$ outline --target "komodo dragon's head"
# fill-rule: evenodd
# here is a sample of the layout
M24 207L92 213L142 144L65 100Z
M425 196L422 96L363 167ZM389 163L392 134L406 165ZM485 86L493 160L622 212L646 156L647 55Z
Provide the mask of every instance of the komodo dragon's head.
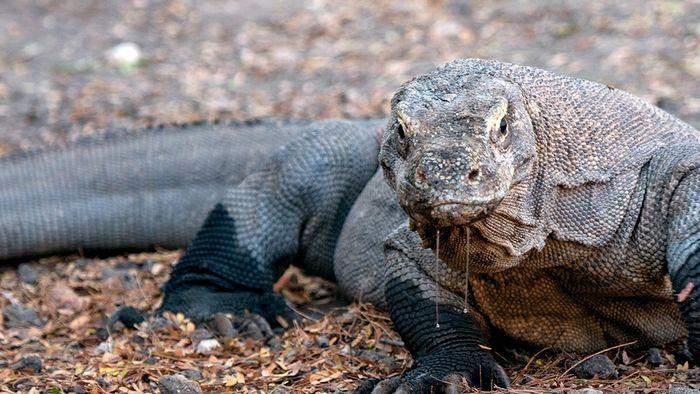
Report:
M498 206L514 185L528 177L535 157L535 139L531 122L521 90L513 83L486 75L468 75L442 74L439 70L414 79L402 86L392 99L392 110L387 130L383 138L380 156L380 162L387 180L396 193L399 203L411 218L411 224L416 227L427 245L431 244L425 234L434 234L435 229L450 230L467 226L486 217Z

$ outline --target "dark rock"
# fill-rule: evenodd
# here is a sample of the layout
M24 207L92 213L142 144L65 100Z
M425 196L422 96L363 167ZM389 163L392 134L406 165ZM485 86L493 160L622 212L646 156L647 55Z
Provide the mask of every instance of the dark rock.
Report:
M108 321L108 326L111 330L115 331L119 331L120 326L117 326L117 323L121 323L125 327L130 328L134 328L138 324L145 320L145 314L142 310L129 306L118 308L109 318Z
M101 280L105 281L113 278L117 278L123 287L123 288L127 290L134 289L137 284L137 279L132 273L127 270L123 269L116 269L109 267L105 267L102 271L100 275Z
M27 328L31 326L41 327L45 324L40 318L38 314L34 309L22 306L21 305L9 304L3 310L3 314L4 324L6 328Z
M101 341L106 341L109 337L109 332L106 328L102 327L98 327L100 328L97 328L93 334L93 335Z
M156 331L173 326L173 323L166 319L161 316L157 316L150 322L149 327L151 330Z
M23 370L28 369L32 370L36 373L41 373L43 366L43 362L41 358L37 355L27 355L21 357L18 361L10 366L11 369L16 370Z
M121 275L121 270L117 270L111 267L104 267L100 273L100 279L103 281L107 280L113 277L115 277Z
M316 342L320 348L327 348L329 345L329 339L327 336L323 335L320 336L316 338Z
M75 385L71 386L70 391L77 394L86 394L87 392L83 386L79 384L73 384Z
M22 349L24 352L31 353L36 353L40 354L46 351L46 348L44 344L37 340L31 340L22 345Z
M692 353L689 348L687 339L684 339L679 345L675 353L676 355L676 360L678 364L682 364L686 362L693 363L694 357Z
M394 370L396 366L396 360L385 352L372 349L362 349L354 352L357 357L367 360L383 364L385 370L390 371Z
M159 390L163 394L198 394L202 392L198 384L186 378L182 375L166 375L161 377L158 383Z
M39 277L39 272L37 267L35 264L23 263L17 267L17 273L21 282L29 284L37 284Z
M591 357L580 364L573 370L574 375L582 379L590 379L596 376L600 379L616 379L618 376L615 366L609 358L606 355L600 354Z
M146 364L151 365L155 365L159 360L159 358L155 357L150 357L144 360L145 365Z
M77 270L84 270L93 264L92 260L82 258L75 261L74 265Z
M185 378L192 380L201 380L204 378L202 373L199 370L193 369L182 370L182 376L183 374Z
M272 330L274 335L279 335L281 336L286 330L282 327L274 327Z
M131 261L120 261L114 266L118 270L123 270L136 269L140 268L139 264L136 263Z
M534 379L534 377L533 376L529 374L525 374L517 383L521 385L524 385L533 381Z
M140 268L143 271L150 272L150 271L157 263L155 260L151 259L146 259L142 264Z
M97 376L96 381L100 387L105 388L109 387L111 384L111 383L101 376Z
M658 366L662 364L663 362L663 358L659 349L657 348L650 348L647 352L646 360L653 366Z
M674 100L673 98L666 96L661 96L656 99L656 106L666 111L673 113L678 113L681 106L678 100Z
M189 335L192 340L197 341L213 338L214 336L211 332L205 329L200 328L195 330Z
M268 337L273 335L272 329L267 321L262 316L252 313L245 316L234 316L232 322L236 330L243 335L248 336L256 340Z
M137 333L134 333L130 338L131 342L134 343L141 345L145 344L146 343L146 339Z
M282 349L283 347L283 341L277 336L273 336L267 341L267 345L273 350L277 351Z

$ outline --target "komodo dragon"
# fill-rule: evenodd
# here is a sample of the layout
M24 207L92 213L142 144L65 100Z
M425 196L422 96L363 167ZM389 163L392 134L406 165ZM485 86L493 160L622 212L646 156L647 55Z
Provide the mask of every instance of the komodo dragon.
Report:
M700 133L676 118L622 90L533 68L486 60L457 60L404 84L393 97L390 118L386 120L350 121L228 123L153 130L4 158L0 163L0 259L85 249L143 248L155 244L178 248L194 238L172 273L161 310L181 311L199 320L218 312L240 313L246 308L269 319L287 309L281 296L272 292L272 284L291 263L311 273L336 280L345 294L387 308L396 328L415 359L414 367L401 377L363 385L360 391L390 392L404 390L427 391L461 375L474 384L507 386L508 378L483 345L494 332L527 344L588 353L635 339L640 346L660 345L686 337L692 355L700 356ZM469 286L467 306L464 301L467 275Z

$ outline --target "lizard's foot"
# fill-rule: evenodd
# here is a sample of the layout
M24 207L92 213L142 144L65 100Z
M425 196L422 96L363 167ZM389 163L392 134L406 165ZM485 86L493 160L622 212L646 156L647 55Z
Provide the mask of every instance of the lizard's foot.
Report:
M510 381L504 370L487 351L481 353L468 352L470 353L440 352L426 355L417 359L414 367L403 375L379 381L375 379L366 381L357 389L356 393L361 394L369 393L376 394L401 393L428 393L439 392L452 393L461 392L463 378L471 385L487 390L497 387L505 388L510 385Z
M167 293L161 306L157 312L161 313L167 311L176 313L180 312L196 322L206 322L212 319L216 314L230 314L234 316L248 316L249 323L258 326L260 332L266 332L269 326L280 326L280 317L286 321L298 319L298 315L288 306L282 295L271 292L231 291L216 290L209 287L197 286L192 286L185 289L180 289ZM250 323L261 319L269 324L265 328L260 321L256 324Z

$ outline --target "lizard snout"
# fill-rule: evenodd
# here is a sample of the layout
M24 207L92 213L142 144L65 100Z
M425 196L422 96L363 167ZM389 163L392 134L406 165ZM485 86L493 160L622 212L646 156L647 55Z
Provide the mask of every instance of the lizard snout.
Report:
M416 165L413 177L413 183L416 188L426 191L432 189L475 187L481 182L485 171L481 164L470 159L459 155L452 154L448 151L432 152L423 156L418 164Z
M407 178L407 187L402 189L407 212L419 222L441 226L461 226L482 219L493 211L503 197L500 193L495 193L498 179L494 166L482 163L478 154L466 154L462 149L440 149L427 152L414 161L413 170Z

